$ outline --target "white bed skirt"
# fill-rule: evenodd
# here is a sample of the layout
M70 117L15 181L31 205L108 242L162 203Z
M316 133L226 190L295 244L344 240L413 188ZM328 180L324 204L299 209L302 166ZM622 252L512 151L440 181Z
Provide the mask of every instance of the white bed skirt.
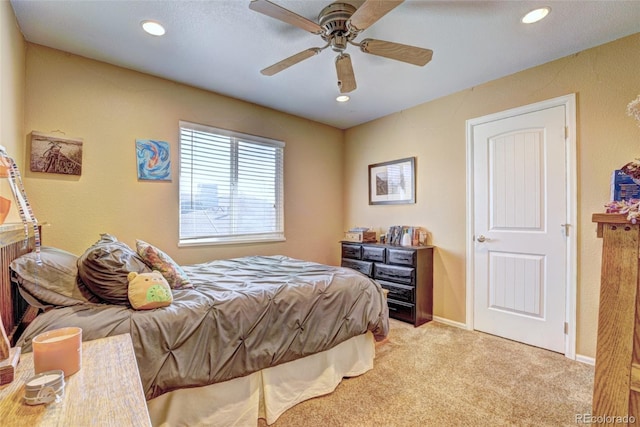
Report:
M147 402L153 426L240 426L256 426L258 418L265 418L268 424L274 423L280 415L293 406L305 400L332 392L344 377L358 376L373 368L373 360L375 356L375 345L373 335L368 333L350 339L329 350L254 373L247 376L208 386L181 389L166 393Z

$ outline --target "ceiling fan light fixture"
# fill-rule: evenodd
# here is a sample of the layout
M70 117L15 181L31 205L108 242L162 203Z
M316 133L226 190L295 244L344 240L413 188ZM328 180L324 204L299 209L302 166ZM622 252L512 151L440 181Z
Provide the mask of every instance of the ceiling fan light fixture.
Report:
M166 32L165 28L159 23L160 22L150 20L146 20L141 22L141 25L144 31L151 35L156 36L161 36L165 34Z
M342 103L346 102L350 100L350 97L347 95L340 95L336 97L336 101Z
M546 17L550 13L551 9L550 7L544 7L535 9L525 14L521 20L521 22L526 24L530 24L538 22Z

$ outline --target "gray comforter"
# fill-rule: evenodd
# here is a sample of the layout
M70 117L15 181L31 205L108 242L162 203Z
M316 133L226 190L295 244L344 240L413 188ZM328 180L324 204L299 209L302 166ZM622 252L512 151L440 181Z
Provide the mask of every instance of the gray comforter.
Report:
M282 256L257 256L218 261L183 267L195 285L194 289L174 290L174 301L170 306L148 311L136 311L124 306L93 303L53 309L39 315L25 331L18 343L25 351L31 351L31 338L44 331L67 326L77 326L83 328L83 341L125 333L131 334L146 398L150 399L177 388L200 386L227 380L329 349L351 337L371 331L379 341L388 333L388 310L380 285L354 270L298 260Z

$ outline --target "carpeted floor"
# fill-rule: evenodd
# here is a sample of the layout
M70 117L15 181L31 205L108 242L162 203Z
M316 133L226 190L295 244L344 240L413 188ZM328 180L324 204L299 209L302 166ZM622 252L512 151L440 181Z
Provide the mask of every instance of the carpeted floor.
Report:
M377 345L374 369L359 377L344 380L333 393L303 402L283 414L273 426L476 426L559 426L576 424L576 414L590 414L594 370L593 366L569 360L562 355L478 332L464 330L432 321L418 328L391 319L391 331L386 341ZM266 426L265 420L259 420L259 426Z

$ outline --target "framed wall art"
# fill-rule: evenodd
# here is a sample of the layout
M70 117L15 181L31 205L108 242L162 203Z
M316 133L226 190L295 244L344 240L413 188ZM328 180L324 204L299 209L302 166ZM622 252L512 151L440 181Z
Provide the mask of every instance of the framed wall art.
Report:
M82 167L82 152L83 140L79 138L65 138L53 135L49 135L32 130L31 134L30 169L33 172L40 172L73 175L81 175Z
M171 181L170 147L168 142L148 139L136 139L136 146L137 170L138 180Z
M415 203L415 157L401 159L369 165L369 205L395 204L411 204Z

